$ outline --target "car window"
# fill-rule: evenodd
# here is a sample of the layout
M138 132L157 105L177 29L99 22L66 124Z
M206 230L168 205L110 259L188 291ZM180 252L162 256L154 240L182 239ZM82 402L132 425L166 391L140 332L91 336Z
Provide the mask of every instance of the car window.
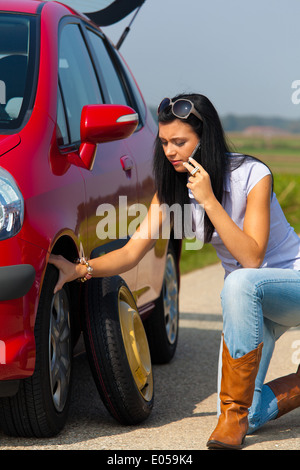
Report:
M144 122L146 115L146 110L144 102L140 92L130 71L127 66L117 53L114 51L115 58L118 64L127 83L133 101L132 106L139 114L140 124Z
M23 15L0 13L0 115L0 125L1 131L7 129L15 129L19 127L26 113L32 103L31 98L33 91L33 77L34 71L33 62L35 58L35 18Z
M122 83L117 73L111 58L107 50L103 40L99 35L88 29L87 32L100 66L101 70L101 74L105 82L105 86L109 97L109 102L113 104L129 105L129 101Z
M71 143L80 141L80 119L83 106L90 104L98 104L103 102L98 82L93 65L79 27L77 24L66 24L61 32L59 48L59 77L69 126Z
M66 145L69 143L69 139L67 123L65 113L64 107L61 94L60 89L58 89L58 95L57 116L57 139L58 145Z

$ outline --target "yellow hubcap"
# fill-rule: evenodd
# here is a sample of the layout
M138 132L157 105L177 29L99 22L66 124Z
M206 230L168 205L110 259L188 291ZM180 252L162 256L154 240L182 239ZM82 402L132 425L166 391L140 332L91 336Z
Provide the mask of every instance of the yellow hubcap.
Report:
M123 340L129 365L135 382L138 389L141 394L146 401L151 401L153 394L153 380L151 358L146 334L140 316L136 310L135 304L126 288L121 288L119 295L119 315Z

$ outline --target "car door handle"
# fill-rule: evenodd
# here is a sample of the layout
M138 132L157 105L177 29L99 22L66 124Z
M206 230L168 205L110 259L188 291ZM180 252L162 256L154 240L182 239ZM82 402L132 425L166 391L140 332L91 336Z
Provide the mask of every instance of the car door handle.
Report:
M132 158L126 155L120 158L121 166L122 164L122 169L126 172L132 169L134 165Z

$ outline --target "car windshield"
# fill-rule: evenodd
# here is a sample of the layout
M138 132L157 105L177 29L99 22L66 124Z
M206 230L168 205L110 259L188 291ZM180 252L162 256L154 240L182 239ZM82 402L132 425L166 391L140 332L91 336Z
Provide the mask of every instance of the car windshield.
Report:
M20 128L28 111L32 107L33 93L33 75L35 52L35 23L36 19L34 16L13 14L0 13L0 133L10 133L11 130Z

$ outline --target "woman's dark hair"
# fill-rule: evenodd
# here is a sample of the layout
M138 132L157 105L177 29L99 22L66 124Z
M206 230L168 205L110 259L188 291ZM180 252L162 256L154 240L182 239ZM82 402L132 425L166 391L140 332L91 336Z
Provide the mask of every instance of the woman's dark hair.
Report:
M201 150L197 151L193 158L200 163L210 176L213 191L218 201L222 203L224 173L226 169L226 153L230 152L218 114L209 99L202 95L198 94L181 94L172 99L173 103L176 99L188 99L193 102L195 107L202 117L202 121L192 114L186 119L181 120L190 125L201 140ZM153 167L156 189L160 203L165 203L170 206L175 203L180 204L183 210L185 204L190 204L187 188L187 173L180 173L175 171L172 165L165 156L159 137L157 136L155 144ZM173 114L170 105L157 115L159 123L169 123L177 119ZM214 228L209 218L205 215L205 242L210 241Z
M225 171L232 171L240 166L245 160L249 158L260 161L254 157L247 155L235 154L235 157L228 158L228 154L232 152L226 140L225 134L219 117L215 108L208 98L203 95L191 93L189 94L181 94L172 98L172 103L178 99L187 99L193 102L196 109L202 117L202 122L193 113L186 119L179 119L189 124L201 140L201 148L195 154L193 158L207 171L210 177L213 191L218 201L222 204L223 190L223 182ZM187 187L187 173L180 173L175 171L172 165L165 156L158 134L155 143L153 166L155 186L160 203L166 203L170 207L175 203L180 205L183 213L184 205L190 203ZM170 123L178 118L173 114L171 106L168 106L159 113L158 118L158 123ZM210 242L214 229L215 228L205 212L204 225L204 242Z

